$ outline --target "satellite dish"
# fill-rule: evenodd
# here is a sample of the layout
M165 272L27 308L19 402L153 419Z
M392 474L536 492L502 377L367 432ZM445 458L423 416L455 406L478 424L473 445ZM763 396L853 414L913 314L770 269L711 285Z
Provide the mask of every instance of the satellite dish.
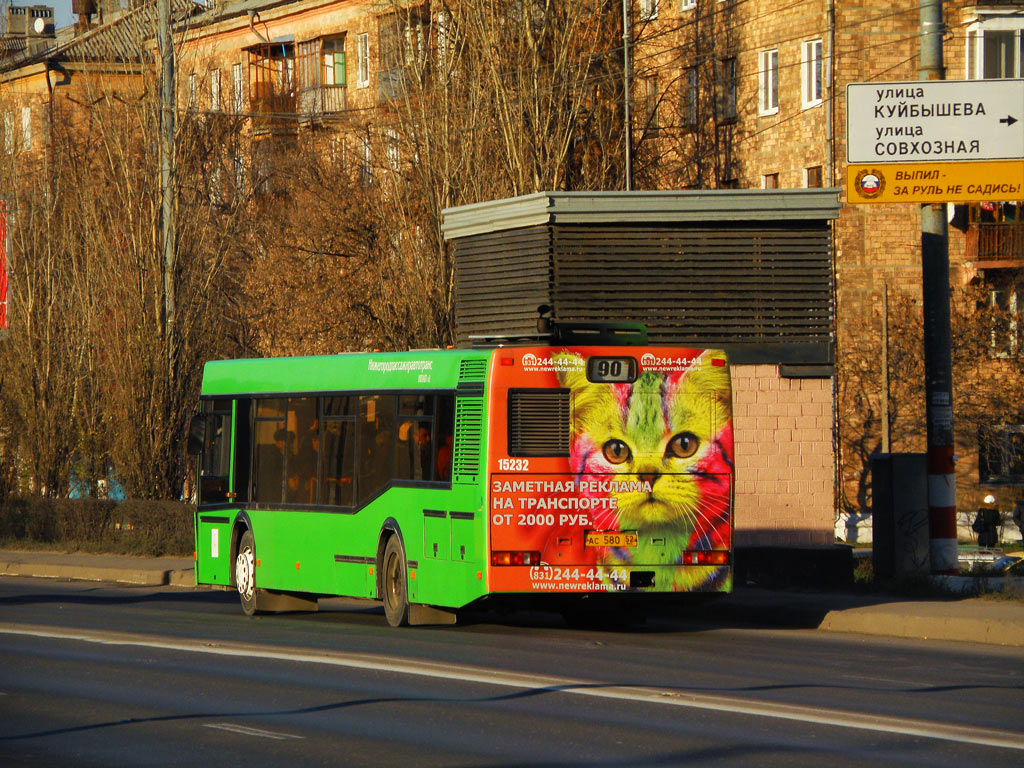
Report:
M34 22L33 28L37 34L43 34L46 26L44 19L40 17L37 17Z

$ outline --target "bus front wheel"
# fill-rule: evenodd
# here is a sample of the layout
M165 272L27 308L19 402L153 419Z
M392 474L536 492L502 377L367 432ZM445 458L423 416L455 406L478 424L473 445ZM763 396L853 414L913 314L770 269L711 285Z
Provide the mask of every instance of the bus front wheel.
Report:
M388 540L383 557L382 586L385 615L389 624L393 627L404 626L408 624L409 608L406 575L406 564L404 550L398 536L394 535Z
M253 616L256 612L255 558L254 549L254 538L251 532L247 530L242 536L239 545L235 566L235 577L243 611L247 616Z

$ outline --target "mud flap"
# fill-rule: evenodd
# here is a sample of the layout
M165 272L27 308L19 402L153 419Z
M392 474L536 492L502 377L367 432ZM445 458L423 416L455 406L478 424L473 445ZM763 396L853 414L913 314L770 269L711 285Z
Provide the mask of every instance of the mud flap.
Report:
M457 621L457 615L455 611L433 607L428 605L418 604L410 604L409 608L408 621L409 625L454 625Z
M278 592L265 589L256 588L256 611L261 612L280 612L303 611L314 612L318 611L318 602L316 598L308 597L292 593Z

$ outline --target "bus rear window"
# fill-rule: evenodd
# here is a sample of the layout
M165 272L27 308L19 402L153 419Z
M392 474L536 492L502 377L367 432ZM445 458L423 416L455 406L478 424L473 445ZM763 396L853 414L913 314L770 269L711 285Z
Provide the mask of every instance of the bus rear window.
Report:
M570 389L510 389L508 397L508 456L556 457L569 455L571 431Z

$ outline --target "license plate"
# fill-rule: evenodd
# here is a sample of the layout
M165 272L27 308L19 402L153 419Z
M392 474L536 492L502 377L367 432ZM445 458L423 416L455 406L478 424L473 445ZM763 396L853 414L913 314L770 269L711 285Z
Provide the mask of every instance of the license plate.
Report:
M636 547L638 543L638 534L634 531L588 531L585 535L585 545L589 547Z

